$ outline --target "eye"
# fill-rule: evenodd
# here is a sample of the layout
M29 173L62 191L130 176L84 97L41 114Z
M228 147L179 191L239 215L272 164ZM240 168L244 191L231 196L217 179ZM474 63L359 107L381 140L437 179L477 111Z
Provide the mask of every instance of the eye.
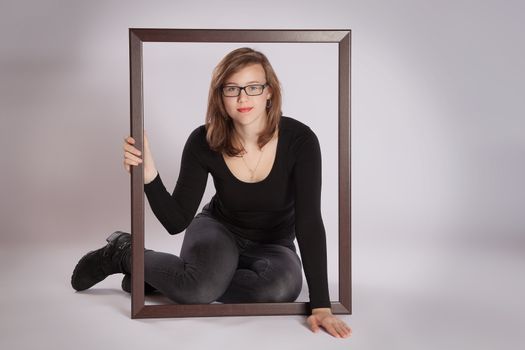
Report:
M239 88L232 86L227 86L226 88L225 86L225 91L228 92L233 92L237 90Z
M259 86L257 85L252 85L248 87L251 92L255 92L259 90Z

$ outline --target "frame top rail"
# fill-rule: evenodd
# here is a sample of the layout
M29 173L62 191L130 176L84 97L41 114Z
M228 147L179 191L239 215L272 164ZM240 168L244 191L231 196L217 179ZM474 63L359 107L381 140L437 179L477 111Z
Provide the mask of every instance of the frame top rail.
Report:
M281 42L286 43L338 43L350 34L350 30L330 30L326 29L318 30L311 30L289 29L285 30L267 29L181 29L145 28L129 28L130 32L137 36L143 42L262 42L277 43Z

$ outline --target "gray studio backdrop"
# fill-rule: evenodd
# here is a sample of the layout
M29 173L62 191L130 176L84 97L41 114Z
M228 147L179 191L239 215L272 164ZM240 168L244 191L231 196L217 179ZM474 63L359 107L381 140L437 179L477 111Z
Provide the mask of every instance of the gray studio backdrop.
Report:
M0 145L2 152L0 178L0 272L3 297L1 327L14 335L12 318L31 314L31 320L48 320L31 326L55 335L54 329L76 326L70 317L50 317L41 300L53 300L71 292L67 278L77 256L102 244L106 235L116 229L130 230L130 180L122 165L122 143L129 130L128 27L187 28L352 29L352 193L353 323L356 348L464 348L523 348L525 243L525 135L524 83L525 79L524 1L467 0L421 1L412 0L240 1L14 1L0 2L0 119ZM228 50L225 46L215 49L192 48L191 59L204 68L183 76L194 92L185 104L147 99L146 127L151 130L153 151L169 188L175 184L179 152L188 132L202 120L210 68ZM296 78L308 83L307 63L299 59L297 72L283 65L289 54L273 48L267 50L285 87L285 114L308 122L319 134L324 152L323 213L330 236L337 230L331 208L334 196L333 177L329 170L336 141L328 138L332 126L321 120L331 108L330 101L308 98L308 103L321 103L311 110L303 105ZM55 278L61 290L48 294L40 287L40 300L31 295L32 278L45 275L41 268L55 260L59 249L72 249L71 258L55 262L67 272ZM169 235L149 219L148 238ZM47 259L31 261L30 249L48 253ZM167 93L181 85L168 81ZM29 264L36 265L25 273L18 269ZM74 298L79 303L94 299ZM166 118L172 122L161 130ZM330 60L330 53L318 59ZM174 131L181 137L169 137Z

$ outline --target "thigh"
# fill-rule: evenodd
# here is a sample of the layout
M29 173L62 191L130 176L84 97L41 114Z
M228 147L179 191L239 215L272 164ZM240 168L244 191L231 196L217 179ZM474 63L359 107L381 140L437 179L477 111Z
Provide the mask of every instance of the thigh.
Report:
M232 282L225 293L219 300L225 302L287 302L294 301L300 293L302 286L302 275L301 262L297 254L290 249L281 245L271 244L258 244L249 248L240 254L238 268L233 278Z
M203 273L210 275L220 274L221 275L228 274L232 275L237 266L239 254L239 249L233 234L223 225L220 222L210 215L199 213L187 228L182 246L180 256L188 266L198 266L202 269L206 269Z
M158 289L173 300L180 303L208 303L214 301L224 293L230 283L237 268L239 252L236 242L231 233L221 224L211 217L204 215L198 214L192 221L186 230L181 250L180 257L170 254L158 252L148 252L145 256L145 265L147 282Z
M233 266L237 266L239 254L239 249L234 236L227 228L212 216L201 213L199 213L192 221L186 230L180 254L181 258L187 263L192 264L206 265L212 267L218 264L220 265L225 264Z

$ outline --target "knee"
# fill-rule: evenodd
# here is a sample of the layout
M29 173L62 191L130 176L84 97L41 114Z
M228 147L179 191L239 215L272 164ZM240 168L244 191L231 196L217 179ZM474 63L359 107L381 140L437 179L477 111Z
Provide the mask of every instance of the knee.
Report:
M294 302L300 294L302 287L302 277L284 273L271 279L265 287L255 293L254 298L254 302Z
M208 304L214 302L218 297L209 290L197 288L197 289L190 293L185 294L179 298L179 303L184 304Z
M181 286L174 287L174 291L167 293L167 297L179 304L208 304L213 302L217 300L223 292L223 290L218 290L216 286L214 286L209 283L191 283L190 285L186 285L182 289Z

